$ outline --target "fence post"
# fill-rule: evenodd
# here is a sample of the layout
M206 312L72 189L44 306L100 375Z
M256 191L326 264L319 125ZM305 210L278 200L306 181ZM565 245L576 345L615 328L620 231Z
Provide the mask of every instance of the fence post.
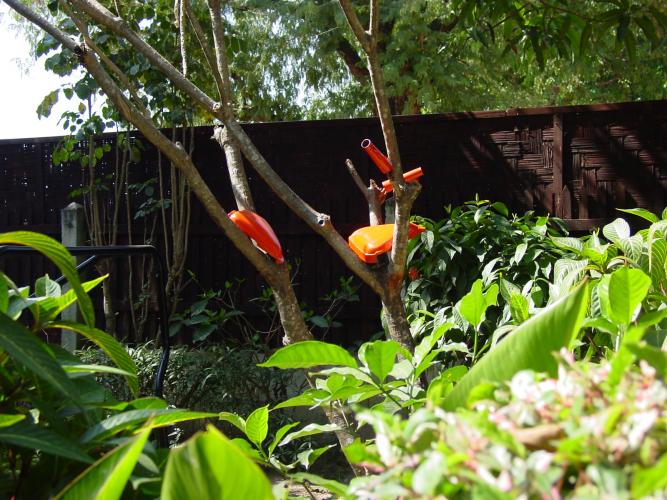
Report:
M85 241L86 227L83 206L74 201L61 210L61 241L64 246L81 246ZM77 333L67 330L61 330L61 346L68 351L74 351L77 347ZM63 319L74 321L80 321L77 305L73 304L64 310L61 315Z
M554 212L557 217L567 219L572 217L571 208L570 192L564 177L564 123L563 114L556 112L553 116L553 176Z

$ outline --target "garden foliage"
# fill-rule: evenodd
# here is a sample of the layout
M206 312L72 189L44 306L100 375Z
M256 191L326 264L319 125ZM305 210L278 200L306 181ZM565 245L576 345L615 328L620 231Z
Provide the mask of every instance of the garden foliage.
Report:
M262 361L248 376L273 369L308 371L309 389L292 395L266 387L267 397L256 410L241 406L234 412L229 398L214 413L174 410L155 398L132 399L138 389L136 359L149 370L148 348L137 348L130 357L116 341L88 325L69 325L94 341L117 366L86 364L37 338L36 331L63 326L52 303L70 304L77 293L88 306L85 294L96 282L79 285L67 259L56 260L73 283L73 290L58 297L57 285L46 277L38 281L36 299L4 277L1 283L3 384L18 391L1 401L4 491L22 492L27 480L52 470L51 482L42 483L45 492L103 492L113 499L122 494L178 496L191 476L200 496L216 498L246 489L258 498L271 496L269 484L256 464L274 471L285 480L326 489L339 496L372 498L421 497L612 496L617 498L667 495L667 383L666 307L667 245L667 213L660 217L638 208L627 211L646 220L649 226L633 234L623 217L580 239L567 235L558 221L531 216L509 217L504 206L476 200L452 211L453 218L432 223L413 248L410 263L417 270L405 293L417 346L411 353L394 340L366 341L356 353L326 342L309 341L288 345L266 357L247 357L244 349L211 348L211 365L182 387L174 385L188 407L210 399L203 388L223 390L215 360L239 361L237 377L249 360ZM346 482L313 474L311 466L334 446L322 443L294 448L294 441L332 432L345 432L350 438L343 452L360 476ZM239 436L230 440L212 427L169 452L150 443L150 429L204 416L227 424ZM324 409L338 424L303 423L277 418L281 410L295 407ZM124 391L130 402L111 401L92 373L115 376L114 392ZM188 349L175 357L180 372L196 372L199 361L188 361ZM16 321L21 308L32 311L32 331ZM26 236L33 244L61 250L40 236ZM37 373L30 360L38 355L50 367ZM253 483L231 481L230 472ZM15 241L23 236L10 234L0 241ZM85 354L90 361L101 357L91 351Z

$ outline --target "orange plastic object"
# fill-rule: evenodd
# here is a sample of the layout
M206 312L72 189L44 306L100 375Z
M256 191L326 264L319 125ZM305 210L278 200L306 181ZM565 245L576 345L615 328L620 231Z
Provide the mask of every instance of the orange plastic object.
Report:
M414 169L404 173L403 177L406 183L414 182L422 176L423 176L423 171L421 167ZM393 191L393 188L390 180L385 180L387 181L383 181L382 186L385 192L389 193Z
M361 146L368 155L383 174L389 174L392 170L392 166L388 158L368 139L364 139L361 144Z
M266 220L254 212L247 210L242 210L238 211L234 210L228 213L228 217L238 226L240 230L255 242L256 246L272 257L276 263L281 264L285 262L281 246L279 241L273 230Z
M394 227L394 224L379 225L366 227L356 230L348 239L348 243L350 247L362 261L368 264L373 264L377 262L377 256L391 250ZM424 227L410 222L408 238L411 239L425 231Z

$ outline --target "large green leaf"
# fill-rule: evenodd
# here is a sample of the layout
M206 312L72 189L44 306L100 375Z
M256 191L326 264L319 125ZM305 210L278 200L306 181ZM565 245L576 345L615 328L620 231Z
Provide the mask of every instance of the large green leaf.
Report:
M102 421L90 428L81 438L81 443L87 443L97 440L103 439L123 431L137 429L150 419L149 424L151 428L156 428L180 422L204 418L218 417L216 413L194 412L178 409L142 409L140 410L132 410L114 415Z
M66 278L70 284L76 295L83 319L87 325L94 326L95 322L93 305L91 299L85 292L80 283L74 263L74 259L64 246L55 240L42 234L24 231L8 232L0 234L0 245L7 244L11 244L28 246L40 252L55 264Z
M22 325L0 312L0 347L19 363L77 404L78 398L76 388L65 372L46 348L44 344L36 338L34 334Z
M273 499L271 484L258 466L220 432L210 425L206 432L197 434L182 446L172 450L169 456L162 486L161 497L165 500L179 500L190 498L201 500L233 500L242 499L265 500Z
M610 241L614 243L618 244L622 239L629 238L631 233L629 224L625 220L621 218L617 218L612 222L608 224L603 227L603 235Z
M124 346L118 342L115 338L103 331L93 327L74 322L61 320L49 324L49 328L69 329L82 335L94 343L121 369L133 375L125 377L128 385L135 397L138 394L139 388L136 365L127 352Z
M477 279L473 284L470 292L463 297L456 306L461 314L476 330L484 319L485 313L489 306L496 304L498 292L498 285L494 283L490 286L486 292L483 292L483 284L481 279Z
M645 297L651 284L651 280L644 272L639 269L623 267L612 273L610 277L608 289L603 292L608 293L609 314L611 320L624 325L628 325L632 320L637 309Z
M623 212L638 216L652 223L658 222L658 217L651 212L645 209L639 208L635 208L627 209L617 208L617 210Z
M387 376L392 370L395 363L396 355L400 349L400 345L396 342L392 340L387 340L383 341L377 341L365 343L359 350L359 359L366 364L373 375L377 377L380 383L383 383Z
M263 407L258 408L251 413L246 420L245 427L245 432L247 436L256 446L261 447L261 445L268 433L268 418L269 414L268 405Z
M0 414L0 428L11 426L25 419L27 417L23 414Z
M66 486L64 490L60 492L56 499L75 500L85 500L94 498L108 500L112 500L120 498L127 482L136 464L150 434L150 429L146 429L105 455Z
M663 454L661 458L652 466L647 468L636 467L631 487L633 498L642 498L646 497L667 487L667 454Z
M67 438L48 429L30 422L23 421L14 425L6 427L0 427L0 442L7 444L35 450L39 450L43 453L63 457L68 459L86 463L91 463L93 460L82 451L77 443Z
M303 341L283 347L277 351L265 362L257 365L261 367L275 367L283 369L298 368L310 368L315 366L326 365L343 366L355 368L358 366L356 360L342 347L324 342L318 341Z
M548 307L518 327L477 363L459 382L443 402L443 408L451 410L464 405L472 388L485 381L500 382L510 379L516 372L526 369L548 372L554 374L557 368L557 363L552 353L563 347L567 347L578 332L587 307L589 296L588 285L585 281L563 299Z

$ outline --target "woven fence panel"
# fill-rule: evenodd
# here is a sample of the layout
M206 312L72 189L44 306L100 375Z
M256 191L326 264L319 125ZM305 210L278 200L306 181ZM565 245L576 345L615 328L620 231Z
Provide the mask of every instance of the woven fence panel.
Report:
M443 206L460 204L477 196L505 202L514 211L534 210L561 216L575 229L587 229L617 216L616 208L641 207L661 212L667 200L667 101L639 103L531 109L405 117L396 118L396 126L405 171L418 166L424 169L423 189L413 212L435 219L444 216ZM363 178L384 179L358 146L365 137L382 146L382 136L376 119L358 119L245 125L247 131L263 155L294 191L315 209L329 214L335 226L344 237L368 222L365 203L345 169L345 159L351 158ZM52 165L51 156L58 139L0 140L0 230L33 229L58 237L60 210L72 201L68 194L81 186L82 173L80 164ZM258 212L270 222L280 239L287 257L293 265L298 296L314 310L322 307L321 298L336 287L340 278L351 274L328 246L291 213L248 164L247 168ZM194 199L187 266L198 279L186 289L184 304L192 301L201 290L222 288L226 281L242 280L238 300L244 308L265 286L259 276L213 224L202 206ZM211 127L198 127L195 132L193 160L226 211L234 206L223 154L213 139ZM330 332L328 339L344 342L365 338L380 329L378 299L366 288L360 289L360 302L348 305L340 317L345 327ZM131 183L140 183L158 175L159 155L145 140L141 159L129 172ZM37 258L19 262L14 256L0 262L19 282L28 283L47 269ZM144 228L140 221L129 220L133 232L128 232L124 197L121 201L119 243L142 242ZM127 311L130 307L124 280L116 280L121 329L128 329ZM113 146L97 167L100 175L113 177L117 158ZM135 211L141 201L134 193L130 203ZM101 139L113 145L116 137L107 134ZM109 197L103 200L106 210L114 210ZM132 333L125 332L120 335L133 340ZM159 234L154 243L161 245ZM169 170L163 161L163 173Z

